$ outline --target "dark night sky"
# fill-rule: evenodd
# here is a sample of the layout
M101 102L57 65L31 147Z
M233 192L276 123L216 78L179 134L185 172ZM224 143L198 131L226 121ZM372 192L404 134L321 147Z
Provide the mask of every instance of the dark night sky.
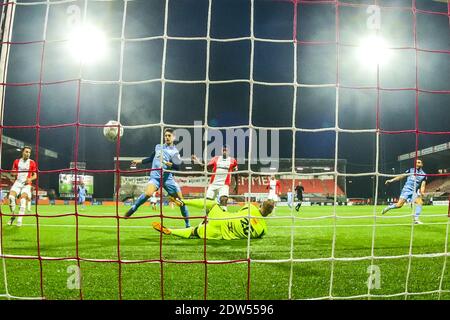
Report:
M249 83L210 84L208 124L212 126L245 125L249 123ZM281 127L292 126L293 100L294 87L254 85L252 124L258 126ZM191 126L195 120L204 122L206 84L169 84L165 86L164 123ZM295 127L309 129L334 127L336 116L336 88L298 88L295 121ZM160 121L161 85L160 81L144 84L123 86L121 121L124 125L156 124ZM293 43L272 43L256 40L254 56L254 80L268 82L294 82ZM167 44L166 79L204 80L206 72L206 40L189 41L169 40ZM250 39L233 42L211 42L210 80L250 79ZM336 45L298 45L297 77L299 83L312 85L317 84L336 83ZM123 62L123 81L133 81L161 78L163 39L126 43ZM377 90L358 90L341 88L339 102L338 127L345 129L376 129ZM290 1L255 0L254 32L256 37L288 40L293 39L294 5ZM80 122L87 124L103 124L118 117L119 85L82 83L80 95ZM39 120L41 125L72 123L77 121L77 82L42 86ZM211 17L211 38L246 37L250 35L250 0L214 0ZM168 36L181 37L205 37L207 32L208 0L169 0ZM298 4L296 38L301 41L335 41L335 6L331 4ZM139 38L163 35L165 0L136 0L128 2L125 38ZM393 131L415 129L415 91L380 91L380 128ZM375 133L340 133L339 138L339 157L348 160L347 172L355 173L375 171ZM4 125L33 125L37 123L38 86L7 86ZM27 83L39 81L41 64L42 44L12 45L9 62L8 83ZM80 128L78 161L86 161L90 169L112 169L115 146L104 139L99 128ZM449 54L418 52L418 83L422 90L450 90L450 58ZM450 94L420 93L419 98L419 130L450 131ZM409 88L415 86L415 50L395 50L388 65L380 67L380 86L386 88ZM435 50L450 50L450 31L448 15L417 14L417 41L419 48ZM381 34L390 45L398 47L413 47L413 13L409 10L381 10ZM40 130L40 145L60 152L60 161L39 163L42 170L66 168L75 155L76 127ZM43 82L50 82L77 78L79 69L68 53L64 42L45 43ZM17 5L12 41L19 42L42 40L46 5L21 6ZM339 83L344 86L377 86L376 73L368 70L355 58L355 47L341 46L339 52ZM89 1L87 20L104 30L108 37L120 37L124 1L111 2ZM335 158L335 131L313 133L297 133L296 158ZM392 167L398 168L397 155L415 150L416 134L383 134L380 139L380 171L389 174ZM365 8L339 7L340 44L357 44L367 33ZM160 128L126 130L122 140L121 156L146 156L160 139ZM120 41L110 41L107 59L82 69L82 79L118 81L120 69ZM47 40L58 40L67 38L67 6L75 4L84 9L84 1L50 5ZM4 134L32 143L36 140L36 129L6 129ZM420 135L419 148L450 141L449 135ZM281 157L291 157L292 131L281 132ZM417 8L447 12L446 4L429 1L417 1ZM411 1L377 1L382 5L411 6ZM369 192L357 186L347 191L355 196ZM350 3L375 3L371 1L346 1Z

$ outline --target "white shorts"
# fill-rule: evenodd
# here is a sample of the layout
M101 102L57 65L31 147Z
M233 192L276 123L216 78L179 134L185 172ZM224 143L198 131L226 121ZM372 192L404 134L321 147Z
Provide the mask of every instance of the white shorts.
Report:
M206 198L211 199L215 199L218 193L219 200L221 196L224 196L229 197L229 186L227 185L220 185L210 184L208 188L206 194Z
M277 194L273 192L271 192L268 194L268 198L266 199L271 200L272 200L276 202L279 200Z
M152 197L151 199L150 197L150 203L155 204L159 201L158 200L156 197Z
M31 189L31 185L26 185L20 182L16 181L13 185L10 191L14 191L19 197L22 194L27 194L28 198L30 199L32 198Z

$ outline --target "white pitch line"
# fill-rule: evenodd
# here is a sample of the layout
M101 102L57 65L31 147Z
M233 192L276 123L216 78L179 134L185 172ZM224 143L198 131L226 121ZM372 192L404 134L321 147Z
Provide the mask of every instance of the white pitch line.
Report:
M307 225L305 226L269 226L269 229L280 228L328 228L335 227L332 225ZM78 225L79 228L90 228L94 229L98 228L111 229L117 229L117 225ZM39 227L60 228L76 228L76 225L64 225L44 224L40 224ZM407 226L411 226L413 223L400 223L398 224L376 224L375 227L388 227ZM375 224L344 224L342 225L336 225L336 227L373 227ZM150 225L148 226L120 226L120 229L153 229ZM422 225L447 225L447 222L431 222L429 223L425 223ZM22 227L36 227L36 224L23 224Z
M22 297L14 296L7 294L0 294L0 298L6 298L16 300L42 300L45 298L39 297Z

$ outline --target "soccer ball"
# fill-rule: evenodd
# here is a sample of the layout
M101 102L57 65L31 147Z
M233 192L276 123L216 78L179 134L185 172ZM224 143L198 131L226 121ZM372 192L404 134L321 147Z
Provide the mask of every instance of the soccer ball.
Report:
M123 128L118 121L110 120L106 125L103 129L103 133L106 138L107 139L112 142L116 141L119 134L118 135L119 131L118 126L120 126L120 137L124 136L123 135Z

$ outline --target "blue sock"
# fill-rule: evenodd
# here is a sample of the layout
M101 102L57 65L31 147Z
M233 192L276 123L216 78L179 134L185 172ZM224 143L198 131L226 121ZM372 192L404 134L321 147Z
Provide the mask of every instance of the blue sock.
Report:
M422 210L422 205L416 205L415 216L417 218L418 218Z
M183 217L187 218L189 217L189 213L187 208L186 205L184 205L180 207L180 210ZM187 228L190 227L190 223L189 219L185 219L185 224Z
M385 213L392 209L397 209L397 208L395 204L391 204L387 206L383 211L383 213Z
M143 204L150 198L144 194L141 194L134 204L131 208L133 212L134 212Z

